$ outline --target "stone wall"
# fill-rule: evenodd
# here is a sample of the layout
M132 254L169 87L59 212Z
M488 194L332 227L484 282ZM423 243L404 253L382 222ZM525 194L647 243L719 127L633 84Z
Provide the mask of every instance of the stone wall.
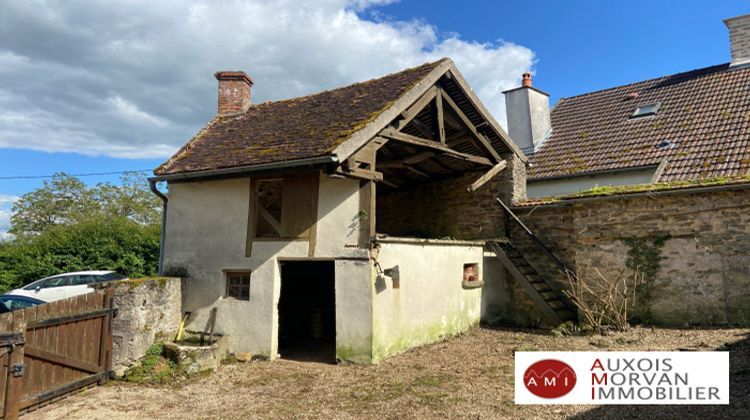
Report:
M484 171L470 172L458 177L431 182L420 186L377 195L376 232L395 236L403 236L427 238L450 238L471 240L478 239L497 238L503 236L504 216L499 206L494 199L499 196L508 203L525 198L525 168L519 158L514 155L504 157L509 165L498 175L474 192L468 192L466 188L482 175Z
M517 215L568 265L578 270L579 277L591 281L595 278L594 267L609 278L616 277L624 268L629 274L636 265L645 279L639 294L640 298L638 312L645 322L674 326L697 325L750 324L750 211L750 189L706 192L666 193L636 196L608 197L594 200L576 201L516 210ZM558 288L565 283L554 266L514 228L513 240L537 269L556 279Z
M158 278L156 279L135 279L110 283L114 290L114 306L118 309L118 314L113 320L113 353L112 366L116 375L120 376L141 357L154 342L163 338L167 339L173 337L179 327L181 320L181 278Z

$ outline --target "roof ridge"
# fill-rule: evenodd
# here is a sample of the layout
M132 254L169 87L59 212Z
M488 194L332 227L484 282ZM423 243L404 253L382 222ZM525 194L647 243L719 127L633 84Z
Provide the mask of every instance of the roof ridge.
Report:
M718 64L695 69L662 76L624 84L596 90L566 97L562 97L557 101L569 100L600 93L620 88L623 88L640 84L671 78L678 76L683 76L691 73L695 73L704 71L715 68L718 70L721 67L727 67L730 63L721 63L723 64Z
M430 62L426 62L418 65L397 71L392 72L384 75L353 83L299 96L271 101L266 101L259 103L251 104L247 111L241 114L233 115L234 117L242 116L250 110L250 109L264 105L277 104L290 101L296 101L330 92L333 92L353 87L357 85L362 85L397 75L430 67L436 67L446 61L450 61L450 57L444 57L438 60Z

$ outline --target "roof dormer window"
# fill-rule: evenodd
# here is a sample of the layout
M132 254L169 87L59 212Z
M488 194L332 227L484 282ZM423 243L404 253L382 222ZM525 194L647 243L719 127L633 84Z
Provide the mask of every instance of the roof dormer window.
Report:
M656 115L657 112L660 106L660 103L654 103L638 106L630 117L631 118L637 118Z

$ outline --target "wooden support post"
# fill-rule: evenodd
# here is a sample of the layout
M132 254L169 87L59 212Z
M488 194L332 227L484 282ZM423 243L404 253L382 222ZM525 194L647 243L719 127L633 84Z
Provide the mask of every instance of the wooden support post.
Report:
M440 94L436 95L436 112L435 118L437 122L437 128L439 141L444 145L446 144L445 129L445 125L443 109L442 90L439 90Z
M502 161L496 165L484 174L468 187L467 191L472 192L476 190L493 178L493 177L506 168L508 162Z
M211 309L210 319L210 323L209 338L208 342L209 346L213 344L215 328L217 313L218 309L219 308L215 307Z

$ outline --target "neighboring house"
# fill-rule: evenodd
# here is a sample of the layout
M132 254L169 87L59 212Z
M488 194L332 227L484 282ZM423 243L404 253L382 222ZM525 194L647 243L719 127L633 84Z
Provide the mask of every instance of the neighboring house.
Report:
M522 86L505 92L509 133L511 137L529 157L527 194L530 198L568 194L598 186L643 184L747 175L750 170L750 14L725 20L730 36L732 57L730 63L705 68L561 99L550 112L547 94L533 87L529 73L524 75Z
M281 101L250 104L251 79L243 72L217 72L219 84L218 115L176 154L154 171L152 189L158 180L169 183L161 272L185 277L183 310L191 313L188 330L205 330L210 308L218 308L216 332L231 335L232 349L271 357L297 355L370 363L405 349L464 331L480 321L480 313L493 305L482 305L482 279L505 275L497 264L484 265L484 239L502 236L502 214L493 198L499 195L509 202L525 198L524 156L480 102L449 58L379 78L308 96Z

